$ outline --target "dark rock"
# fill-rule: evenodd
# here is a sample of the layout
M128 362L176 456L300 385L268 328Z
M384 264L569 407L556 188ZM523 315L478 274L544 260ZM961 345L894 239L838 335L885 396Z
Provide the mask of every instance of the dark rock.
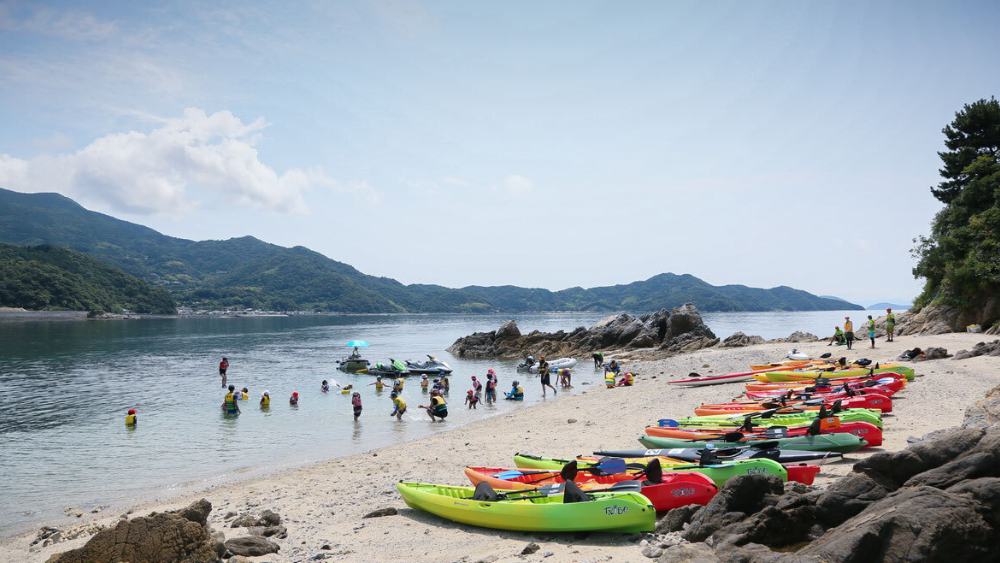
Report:
M790 491L778 499L776 504L767 506L743 520L726 526L714 533L712 537L716 546L723 544L742 546L751 543L757 543L773 547L783 547L801 543L807 539L816 521L815 514L815 498Z
M225 547L235 555L240 555L248 557L255 557L273 553L277 553L280 549L279 545L259 536L247 536L243 537L230 539L225 542Z
M589 328L580 327L569 333L562 331L547 333L536 331L523 335L513 321L508 321L496 331L475 333L457 340L447 351L460 357L486 358L497 357L515 358L530 355L537 357L545 355L551 358L584 354L597 350L653 348L657 347L670 353L677 353L699 349L719 342L704 323L696 308L690 303L670 311L665 309L638 317L625 313L604 318Z
M986 394L985 398L967 409L963 423L964 427L983 428L1000 424L1000 384L992 389Z
M280 539L284 539L287 538L287 530L285 526L277 525L279 526L256 526L247 528L248 533L255 536L266 537L276 537Z
M986 355L991 356L1000 356L1000 340L996 340L990 343L982 342L977 343L971 351L965 350L961 350L954 356L953 360L961 360L973 357Z
M930 347L923 350L923 354L913 358L913 361L919 361L936 360L951 357L944 348L938 347Z
M540 546L532 541L522 550L521 555L529 555L534 553L540 550Z
M737 332L723 340L719 346L725 348L743 347L752 345L761 344L765 342L764 338L757 336L749 336L741 332Z
M661 563L720 563L721 559L709 546L703 543L685 543L671 546L664 550L658 561Z
M883 498L890 493L890 489L865 474L853 473L842 478L831 485L818 499L816 512L817 518L824 526L836 526L861 512L871 504Z
M881 452L855 463L854 471L866 474L874 479L891 491L895 490L912 477L918 474L943 465L975 447L986 433L981 429L969 428L965 429L956 429L942 434L937 439L924 441L897 452Z
M692 518L689 526L682 535L687 540L692 542L703 541L725 526L741 521L768 506L774 506L784 491L781 479L773 475L764 475L752 474L736 476L728 480L716 496L702 509L697 511Z
M698 505L688 505L672 509L656 524L655 533L662 534L672 532L678 532L682 530L685 524L689 523L694 515L702 507Z
M826 533L797 553L803 556L816 556L825 562L862 563L874 560L899 562L994 561L1000 558L1000 540L995 529L983 519L983 505L963 494L956 494L929 487L922 486L900 490L873 504L856 516Z
M257 521L257 517L249 513L245 513L237 517L230 525L231 528L248 527L255 526Z
M811 333L799 331L794 331L789 337L774 339L769 342L782 343L801 343L814 342L820 340L817 336Z
M256 523L256 526L268 527L279 526L281 523L281 519L278 514L270 510L264 510L261 514Z
M115 526L98 532L83 547L51 556L47 563L115 563L126 561L133 563L164 563L176 561L187 563L215 563L219 557L206 522L212 504L203 499L177 512L154 513L129 520L119 520Z
M398 513L397 509L393 507L389 507L387 508L379 509L371 512L363 516L363 518L372 518L390 516L399 514Z

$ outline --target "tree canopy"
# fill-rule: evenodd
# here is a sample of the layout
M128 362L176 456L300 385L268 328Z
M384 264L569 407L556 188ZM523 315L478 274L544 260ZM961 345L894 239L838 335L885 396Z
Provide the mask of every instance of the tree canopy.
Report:
M940 172L943 180L930 192L946 206L934 217L930 236L917 238L913 253L919 260L913 271L915 276L926 278L925 287L915 305L922 306L935 302L962 308L970 308L985 298L995 295L1000 287L1000 102L992 98L967 104L943 130L947 150L938 153L943 163Z

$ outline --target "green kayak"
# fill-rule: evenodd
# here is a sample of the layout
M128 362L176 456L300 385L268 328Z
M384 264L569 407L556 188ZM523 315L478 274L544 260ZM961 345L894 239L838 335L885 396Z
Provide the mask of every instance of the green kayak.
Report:
M760 416L752 416L753 426L763 427L774 426L809 426L818 415L814 412L805 412L774 414L767 418ZM694 426L729 426L738 427L744 424L747 414L738 414L736 415L715 415L699 416L677 419L676 423L681 427ZM843 422L866 422L882 428L881 413L868 409L844 409L835 414Z
M678 448L721 448L746 445L751 446L755 443L776 443L781 449L807 451L826 451L844 453L853 452L867 445L866 441L851 433L837 433L812 436L789 437L767 440L732 442L708 440L689 440L648 436L644 435L639 438L639 442L645 447L651 449Z
M480 496L474 488L419 483L399 482L397 488L406 504L412 508L428 512L453 521L488 528L535 532L579 532L590 531L632 533L654 531L656 510L645 496L637 492L601 492L591 491L548 495L530 491L494 491L494 498L488 500Z
M737 475L748 474L771 474L779 476L784 482L788 481L787 470L780 464L770 459L761 458L741 460L704 465L684 463L672 464L663 464L664 474L673 471L690 471L700 473L711 479L720 487L729 479ZM550 470L559 471L564 465L572 460L517 454L514 458L515 465L522 469ZM579 467L589 467L591 463L576 460Z
M806 369L799 371L778 371L762 373L757 379L762 381L777 382L787 382L806 381L820 377L825 377L834 382L841 378L854 377L862 377L870 374L889 373L897 373L903 376L909 381L914 381L915 373L912 368L898 365L890 365L890 367L870 368L862 368L832 371L823 371Z

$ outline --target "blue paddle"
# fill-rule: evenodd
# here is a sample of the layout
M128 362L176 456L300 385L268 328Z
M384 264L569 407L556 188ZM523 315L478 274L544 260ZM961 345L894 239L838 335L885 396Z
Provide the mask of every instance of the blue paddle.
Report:
M659 427L665 427L676 428L681 426L676 420L672 419L661 419L658 421Z

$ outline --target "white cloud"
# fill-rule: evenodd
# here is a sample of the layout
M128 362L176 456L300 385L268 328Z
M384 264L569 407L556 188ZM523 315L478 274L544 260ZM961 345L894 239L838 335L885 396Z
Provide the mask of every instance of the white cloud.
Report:
M147 133L133 131L110 134L97 139L75 153L55 155L47 154L27 160L0 154L0 186L23 192L54 191L73 197L102 203L114 210L143 214L182 214L203 203L206 197L214 196L237 205L262 208L281 213L307 213L303 192L315 186L360 195L370 202L378 203L378 193L365 182L343 184L317 168L306 170L293 168L280 175L260 160L255 144L267 123L262 117L246 124L227 110L208 115L200 109L188 108L182 117L164 120L162 126Z
M52 36L75 41L93 41L107 39L117 31L117 22L103 20L89 13L76 10L58 10L44 6L30 5L23 9L15 2L0 2L0 29L11 31L24 31Z
M525 195L533 191L534 185L530 179L519 175L511 175L505 176L500 185L494 188L510 196L517 197Z

